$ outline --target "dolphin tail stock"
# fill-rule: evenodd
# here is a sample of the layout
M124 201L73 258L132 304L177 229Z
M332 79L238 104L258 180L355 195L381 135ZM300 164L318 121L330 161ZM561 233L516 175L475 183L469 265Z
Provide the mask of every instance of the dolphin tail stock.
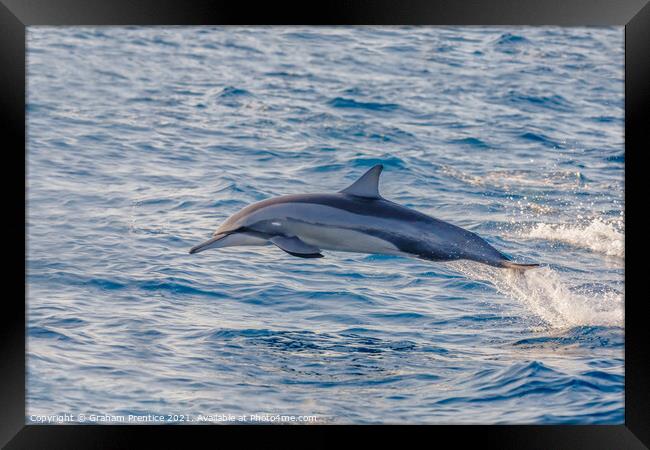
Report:
M500 267L515 270L521 272L541 266L539 265L541 264L532 263L534 264L527 264L515 263L511 261L502 261Z

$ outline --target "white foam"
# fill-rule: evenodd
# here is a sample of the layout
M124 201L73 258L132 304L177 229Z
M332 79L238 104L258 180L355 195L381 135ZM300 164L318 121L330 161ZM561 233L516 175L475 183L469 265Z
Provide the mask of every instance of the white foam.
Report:
M549 240L563 242L579 247L584 248L611 256L624 258L624 235L613 222L606 222L597 218L589 222L582 224L556 224L538 223L531 229L522 234L523 237Z
M595 288L578 292L569 288L568 283L562 280L560 273L548 267L543 267L522 272L501 269L470 262L463 261L450 263L455 269L474 279L490 282L499 292L515 300L536 317L542 320L544 325L554 328L566 328L578 326L623 326L623 293Z

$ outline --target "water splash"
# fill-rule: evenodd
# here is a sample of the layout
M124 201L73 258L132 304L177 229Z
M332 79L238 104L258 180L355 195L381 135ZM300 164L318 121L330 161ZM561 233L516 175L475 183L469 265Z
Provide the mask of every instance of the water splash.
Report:
M567 328L579 326L623 326L623 293L599 287L581 288L570 286L568 281L564 280L559 272L549 267L543 267L523 272L494 268L471 262L462 261L450 263L453 268L474 279L490 283L501 293L517 301L537 319L537 325L547 328Z
M523 233L523 237L563 242L610 256L614 256L624 258L624 233L618 229L620 225L614 222L607 222L599 218L597 218L585 224L556 224L538 223L531 229Z

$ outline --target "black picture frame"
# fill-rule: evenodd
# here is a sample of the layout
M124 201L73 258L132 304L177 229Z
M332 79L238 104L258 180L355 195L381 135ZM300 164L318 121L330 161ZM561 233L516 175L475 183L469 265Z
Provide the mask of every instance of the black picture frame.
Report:
M25 371L26 367L25 300L25 255L26 167L25 160L26 26L38 25L211 25L230 24L313 25L404 24L449 25L496 25L625 26L625 201L627 205L639 186L642 152L648 149L650 122L647 112L650 105L650 6L646 0L566 0L560 1L522 0L462 1L445 0L389 1L338 0L311 4L201 1L55 0L0 0L0 95L3 154L10 157L3 176L5 266L4 277L12 288L5 291L0 338L2 347L0 395L0 443L8 449L27 448L134 448L134 440L144 438L151 444L154 438L165 447L188 437L208 439L216 445L222 444L223 434L231 434L241 446L261 429L276 436L287 431L287 427L255 426L255 433L249 433L250 428L214 426L25 425ZM625 424L618 426L537 425L533 426L471 426L355 427L380 439L387 431L429 443L453 442L455 446L474 443L489 447L527 449L593 448L600 449L645 448L650 445L650 390L646 385L650 363L645 330L647 294L635 295L636 270L645 270L644 260L634 263L641 250L639 245L626 245L625 346ZM320 444L341 442L329 436L332 430L350 430L349 426L288 427L294 432L307 433ZM640 213L626 208L626 244L643 238L637 230Z

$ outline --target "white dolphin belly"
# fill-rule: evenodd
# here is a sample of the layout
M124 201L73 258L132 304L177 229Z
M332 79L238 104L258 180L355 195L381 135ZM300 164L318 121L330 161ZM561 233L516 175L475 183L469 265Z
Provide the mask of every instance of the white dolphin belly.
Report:
M294 222L286 227L289 231L297 236L306 243L317 247L324 250L364 253L384 254L399 255L403 254L395 245L390 242L363 232L351 229L325 226L299 222Z

